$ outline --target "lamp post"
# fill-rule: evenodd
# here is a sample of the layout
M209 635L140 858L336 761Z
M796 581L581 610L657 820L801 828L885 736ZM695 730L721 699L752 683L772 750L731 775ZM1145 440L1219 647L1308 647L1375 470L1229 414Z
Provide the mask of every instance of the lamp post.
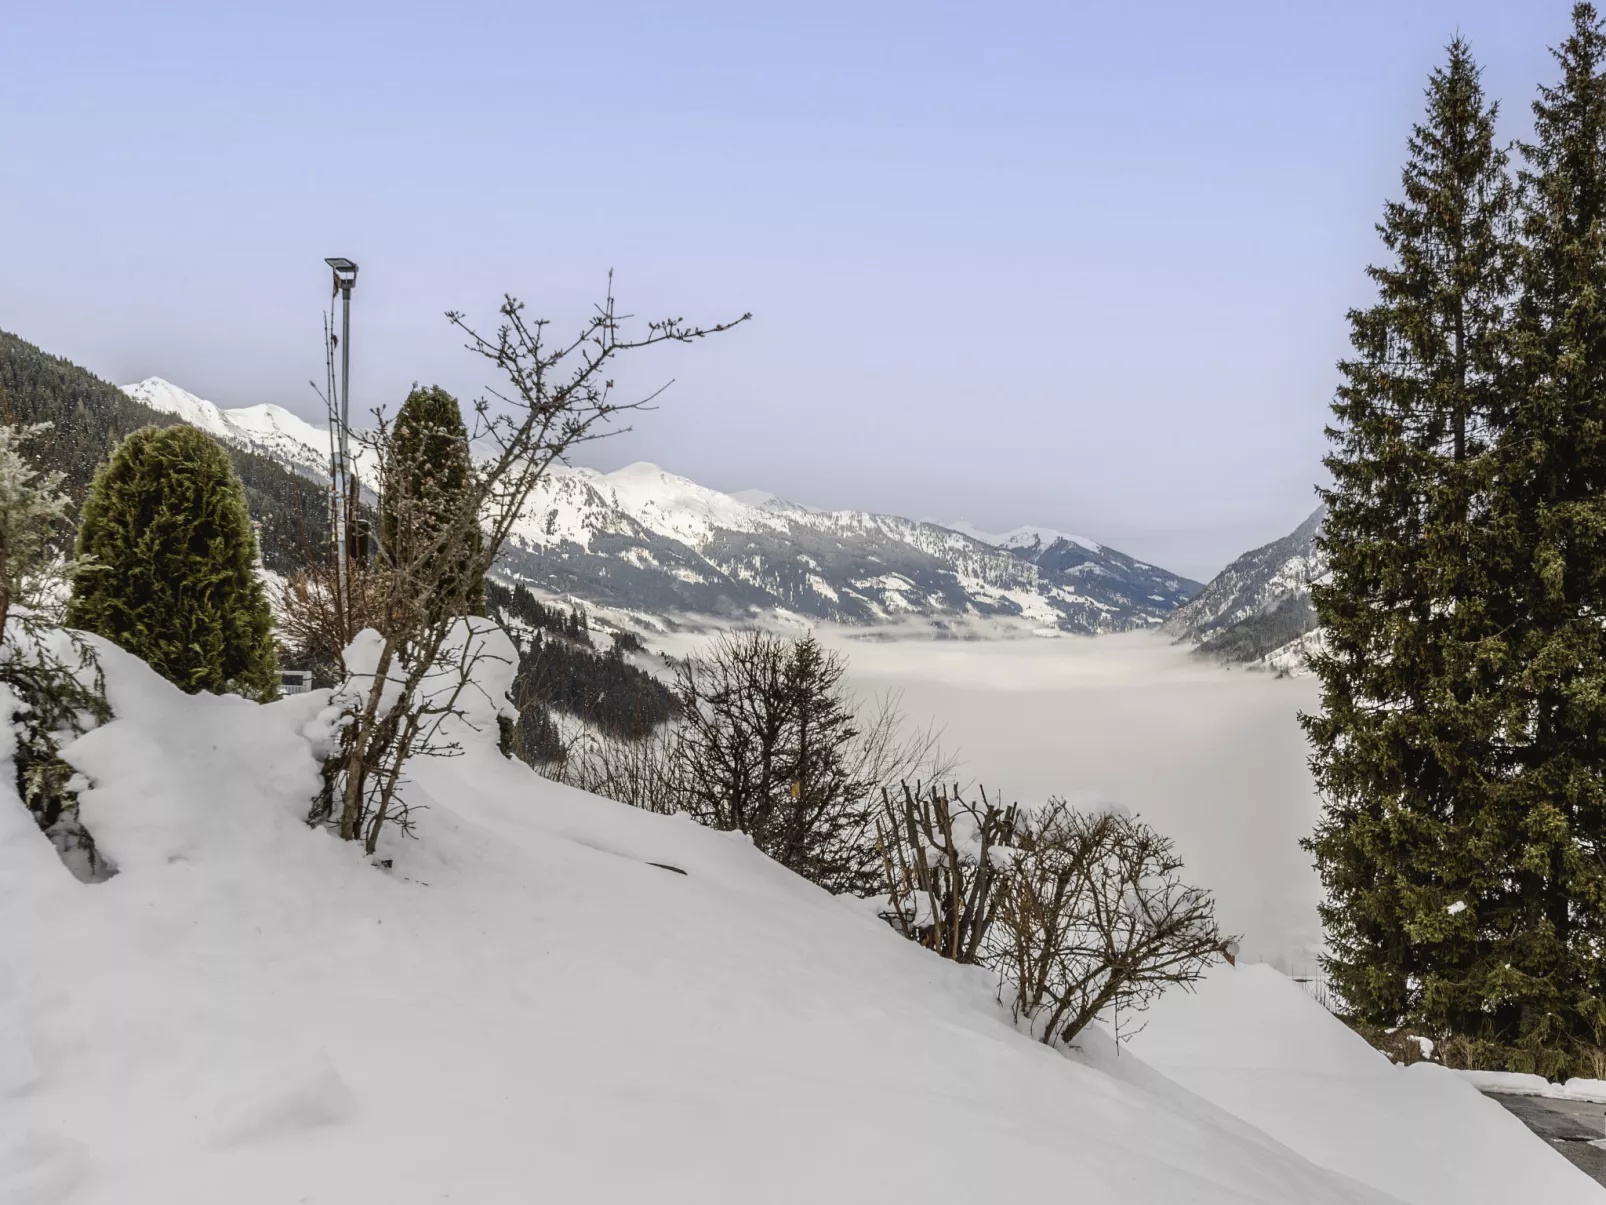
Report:
M358 269L357 263L343 257L330 257L325 259L333 274L333 289L342 297L341 360L341 381L339 402L335 410L337 426L334 474L337 579L341 614L349 626L348 549L348 519L350 484L349 449L350 300Z

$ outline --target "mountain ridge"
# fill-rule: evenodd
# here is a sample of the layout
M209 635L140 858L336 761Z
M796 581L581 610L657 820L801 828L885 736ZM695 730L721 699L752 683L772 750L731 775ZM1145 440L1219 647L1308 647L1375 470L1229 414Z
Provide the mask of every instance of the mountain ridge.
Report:
M1326 573L1326 561L1316 543L1325 517L1325 505L1320 506L1291 533L1240 555L1161 625L1161 630L1179 641L1192 641L1202 653L1233 662L1261 662L1283 671L1300 661L1294 646L1307 646L1317 627L1315 610L1310 601L1310 584Z
M799 505L762 490L720 492L643 461L609 472L574 466L554 466L529 500L503 553L503 568L510 576L581 601L645 613L749 619L776 609L810 619L868 625L918 617L940 625L964 618L1017 619L1047 630L1092 633L1154 627L1197 590L1200 584L1086 539L1043 528L1020 528L993 544L944 525L855 510L823 510ZM158 377L123 389L153 407L204 427L221 439L282 460L303 472L318 473L327 459L327 434L277 406L223 409Z

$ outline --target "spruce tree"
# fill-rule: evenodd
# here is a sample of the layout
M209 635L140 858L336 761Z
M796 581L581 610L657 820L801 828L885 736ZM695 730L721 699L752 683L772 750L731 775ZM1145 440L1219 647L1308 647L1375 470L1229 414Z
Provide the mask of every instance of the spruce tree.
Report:
M1551 1075L1582 1072L1606 1040L1606 630L1606 196L1606 35L1593 5L1577 4L1571 36L1554 52L1562 78L1534 103L1535 139L1524 147L1522 296L1515 319L1495 490L1491 499L1492 569L1499 577L1504 610L1499 618L1513 661L1505 678L1499 772L1490 784L1488 851L1499 877L1479 905L1491 943L1486 976L1492 1036L1511 1049L1506 1065Z
M257 551L243 490L225 451L205 433L188 426L140 429L123 440L94 478L83 507L77 547L80 562L66 616L68 626L98 634L143 659L186 692L236 692L265 701L277 695L277 669L270 608L256 572Z
M1490 754L1499 720L1497 688L1503 653L1488 607L1490 580L1482 518L1492 464L1490 446L1514 264L1514 191L1495 134L1496 105L1486 103L1468 46L1458 38L1428 83L1426 114L1409 139L1402 198L1387 204L1378 229L1391 262L1367 271L1379 291L1375 305L1349 313L1353 357L1342 362L1326 464L1334 482L1323 494L1328 510L1319 544L1332 571L1311 593L1328 641L1311 663L1323 689L1321 711L1301 718L1313 747L1311 765L1324 802L1324 818L1307 844L1327 890L1321 913L1328 942L1327 970L1357 1020L1383 1027L1409 1021L1439 1035L1478 1028L1484 1003L1475 980L1484 950L1474 901L1490 875L1479 849L1477 819L1488 790Z
M394 563L408 563L449 525L443 518L461 503L471 469L468 437L457 399L438 386L419 388L416 383L398 412L387 453L388 464L381 507L382 550ZM448 573L440 591L443 598L459 599L465 614L484 614L484 582L466 565L459 574ZM456 577L466 574L472 579L459 583ZM433 570L425 567L425 574L433 577Z

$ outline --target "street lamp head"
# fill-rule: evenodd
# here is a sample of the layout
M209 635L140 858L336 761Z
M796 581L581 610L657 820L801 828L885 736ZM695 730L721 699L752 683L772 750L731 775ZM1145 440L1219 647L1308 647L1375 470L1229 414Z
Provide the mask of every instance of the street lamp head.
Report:
M328 257L325 262L332 268L335 289L342 292L348 296L357 276L358 266L355 262L343 257Z

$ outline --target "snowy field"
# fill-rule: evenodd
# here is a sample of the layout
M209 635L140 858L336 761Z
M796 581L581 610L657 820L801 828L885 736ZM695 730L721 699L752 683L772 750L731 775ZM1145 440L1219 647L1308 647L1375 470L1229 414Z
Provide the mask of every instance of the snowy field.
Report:
M1038 800L1050 795L1114 800L1141 814L1176 841L1192 880L1215 891L1223 928L1243 935L1245 955L1300 975L1314 969L1320 940L1318 880L1298 842L1316 823L1318 805L1306 763L1307 747L1295 713L1318 704L1315 680L1220 668L1194 658L1159 635L1145 633L1089 638L879 642L858 640L839 631L826 637L849 657L855 687L865 693L899 690L911 718L936 721L964 761L960 780L1001 789L1011 798Z
M1602 1191L1463 1080L1432 1067L1394 1068L1266 965L1218 969L1197 995L1169 998L1136 1044L1118 1055L1100 1032L1063 1054L1015 1030L984 972L947 963L899 938L866 911L780 870L744 840L551 785L472 735L464 757L418 763L419 839L386 842L387 870L302 821L316 778L321 693L267 705L184 695L125 654L106 649L109 696L119 718L65 750L88 781L82 815L121 873L95 887L74 881L9 790L0 787L0 1199L8 1205L363 1205L563 1203L1071 1200L1099 1205L1487 1205L1599 1203Z

